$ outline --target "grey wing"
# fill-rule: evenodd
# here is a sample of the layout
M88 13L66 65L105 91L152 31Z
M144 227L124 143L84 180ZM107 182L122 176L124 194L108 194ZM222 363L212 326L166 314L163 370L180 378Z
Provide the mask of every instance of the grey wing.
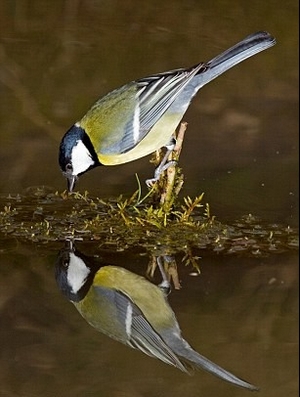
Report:
M153 328L141 311L132 301L132 300L120 291L114 291L114 301L119 318L126 330L127 340L127 344L133 348L137 349L152 357L159 359L168 364L176 367L185 372L189 372L186 366L168 346L157 332Z
M124 153L130 150L143 140L152 128L166 112L172 104L178 97L182 91L193 78L198 73L206 70L205 64L201 63L189 69L178 69L140 79L135 82L137 89L135 99L136 104L132 116L126 122L123 130L119 135L120 139L114 145L109 148L108 152L112 153L116 152L120 153ZM193 97L185 99L189 102Z
M195 75L199 73L200 69L206 70L205 64L201 63L189 69L179 69L151 76L137 81L139 89L138 95L139 117L141 136L144 131L148 131L158 121L180 94L182 91Z
M200 88L231 68L250 57L274 45L277 41L268 33L263 31L252 34L206 63L201 63L189 69L180 69L152 76L137 81L139 88L138 95L139 103L137 103L139 115L139 140L143 139L145 135L170 107L170 111L184 114L193 97Z

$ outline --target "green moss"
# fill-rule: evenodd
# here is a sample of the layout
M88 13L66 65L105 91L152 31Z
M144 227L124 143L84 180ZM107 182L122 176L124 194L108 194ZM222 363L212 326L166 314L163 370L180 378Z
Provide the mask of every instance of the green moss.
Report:
M143 198L141 194L141 186L138 179L138 189L131 197L106 200L90 197L87 191L83 194L76 192L69 196L66 192L60 193L43 186L28 189L25 195L17 195L0 198L0 234L32 242L45 243L64 240L69 237L98 242L99 247L114 251L122 251L132 248L148 252L154 255L172 255L179 252L184 253L185 262L196 266L197 252L204 249L219 253L236 254L245 254L253 256L259 256L282 252L292 249L298 249L298 232L287 226L277 225L267 225L252 215L247 215L233 225L221 224L210 212L209 204L204 201L204 193L195 198L187 197L180 200L179 195L183 182L183 174L179 167L172 166L167 169L158 181ZM186 124L177 138L178 144L170 159L178 162ZM155 162L160 160L156 157Z

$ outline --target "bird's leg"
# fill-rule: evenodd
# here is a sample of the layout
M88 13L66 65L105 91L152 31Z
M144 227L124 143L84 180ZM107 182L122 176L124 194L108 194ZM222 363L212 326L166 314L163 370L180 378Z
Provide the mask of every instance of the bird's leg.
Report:
M170 283L165 271L162 261L162 256L158 256L156 259L158 267L160 271L162 278L162 282L158 285L160 289L164 292L165 295L167 295L170 293L171 289ZM167 259L167 257L168 256L164 255L164 258Z
M158 166L155 170L154 174L154 178L148 179L145 181L148 187L152 187L152 186L155 182L159 180L161 174L167 169L171 166L173 166L177 164L177 162L173 160L169 161L167 160L174 149L176 144L176 142L175 138L172 138L169 144L165 146L167 150L163 158Z

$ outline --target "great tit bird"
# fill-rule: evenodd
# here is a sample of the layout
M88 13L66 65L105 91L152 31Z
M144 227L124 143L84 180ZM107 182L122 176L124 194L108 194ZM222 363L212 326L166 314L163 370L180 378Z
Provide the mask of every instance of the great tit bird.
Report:
M182 68L153 75L131 82L109 93L94 104L83 117L80 121L76 122L64 135L60 144L59 153L59 161L60 167L68 183L68 191L72 192L79 175L99 165L114 165L126 163L148 155L163 147L167 147L167 152L162 162L156 170L154 178L147 181L151 183L158 179L161 172L168 167L167 159L175 144L172 136L198 90L221 74L246 59L274 45L276 41L269 33L263 31L254 33L210 61L206 63L200 63L187 69Z
M97 263L91 258L86 256L77 250L72 241L67 241L65 248L60 251L56 265L56 280L61 291L74 305L84 319L97 330L118 341L177 368L189 374L192 369L203 369L226 381L251 391L258 390L255 386L239 378L198 353L183 339L181 332L174 313L168 303L164 289L157 286L146 279L121 267Z

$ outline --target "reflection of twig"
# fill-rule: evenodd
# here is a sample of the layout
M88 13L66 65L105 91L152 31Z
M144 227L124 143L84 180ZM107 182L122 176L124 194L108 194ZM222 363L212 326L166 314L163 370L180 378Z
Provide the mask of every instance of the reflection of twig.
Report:
M52 138L57 139L57 135L60 133L60 129L56 125L50 124L48 119L40 112L36 103L36 102L26 87L21 81L20 75L22 74L22 68L11 59L7 55L3 46L0 46L0 81L6 86L10 88L13 92L16 98L21 102L23 115L40 128L47 131L47 132Z
M177 264L174 257L172 256L167 255L163 255L158 258L162 259L163 263L163 268L169 281L172 281L175 289L177 290L181 288L181 285L179 279L177 267ZM157 265L158 265L157 256L153 255L148 266L147 273L151 278L153 278Z

